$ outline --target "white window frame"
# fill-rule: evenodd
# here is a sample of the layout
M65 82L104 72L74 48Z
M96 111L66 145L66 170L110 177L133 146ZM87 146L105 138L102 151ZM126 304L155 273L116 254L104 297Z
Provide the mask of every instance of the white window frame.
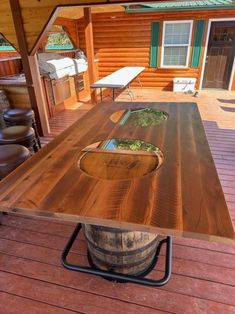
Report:
M177 20L175 21L164 21L163 24L162 44L161 63L161 67L164 68L188 68L189 66L189 60L190 50L192 38L192 32L193 24L193 20ZM164 44L165 33L165 29L167 24L176 24L179 23L190 23L190 27L189 40L188 44L180 44L182 45L176 44ZM169 46L169 47L178 46L187 47L186 65L185 66L175 65L163 65L164 53L164 49L166 45L166 47Z

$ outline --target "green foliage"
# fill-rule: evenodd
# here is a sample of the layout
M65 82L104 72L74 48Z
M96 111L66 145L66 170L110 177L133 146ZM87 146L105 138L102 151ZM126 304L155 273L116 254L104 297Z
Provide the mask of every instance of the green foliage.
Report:
M145 142L141 140L123 139L117 139L115 140L117 149L127 150L136 151L141 151L154 152L158 152L159 150L158 148L151 144Z
M147 108L145 109L139 109L131 112L128 118L124 124L128 125L141 126L145 126L156 125L162 122L168 118L168 117L167 113L164 112L157 109Z
M5 39L6 38L0 37L0 46L7 46L7 47L12 45Z
M72 43L68 36L66 32L54 32L56 33L51 33L48 38L47 45L47 46L56 45L72 45Z

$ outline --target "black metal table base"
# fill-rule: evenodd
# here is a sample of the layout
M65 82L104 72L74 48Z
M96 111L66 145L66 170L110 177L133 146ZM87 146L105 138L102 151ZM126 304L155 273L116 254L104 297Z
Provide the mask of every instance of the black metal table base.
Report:
M112 89L112 95L108 94L107 96L103 96L102 88L100 88L100 101L102 102L104 98L109 97L110 97L114 102L116 97L115 93L115 90L119 91L121 94L121 92L126 90L126 94L129 95L129 96L132 102L134 99L134 95L132 91L131 90L129 85L125 86L127 87L121 88L109 88Z
M128 282L145 285L158 287L165 285L169 281L171 274L172 250L172 240L171 236L168 236L164 239L160 241L155 254L154 259L152 264L148 270L148 272L153 269L157 262L163 244L167 244L166 245L165 268L164 275L161 279L155 280L141 277L141 276L128 275L114 272L101 270L94 267L90 267L74 265L67 262L67 257L70 251L72 246L78 235L81 229L81 224L78 224L65 247L61 256L61 261L63 266L68 269L71 270L90 274L94 275L98 275L110 280L121 282Z

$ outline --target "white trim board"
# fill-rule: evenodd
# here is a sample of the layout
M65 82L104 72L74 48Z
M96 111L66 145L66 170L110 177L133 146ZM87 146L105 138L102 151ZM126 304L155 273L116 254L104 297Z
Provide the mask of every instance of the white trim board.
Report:
M189 66L189 61L190 49L192 42L192 38L193 20L166 20L168 21L163 21L162 40L161 44L162 46L161 53L160 68L188 68ZM185 66L173 65L168 65L170 66L163 65L164 51L165 45L164 45L165 27L166 24L176 24L178 23L190 23L190 30L189 37L189 41L187 45L186 44L184 45L188 48L187 51L186 64ZM169 46L173 46L175 45L171 45ZM177 46L179 46L178 44Z

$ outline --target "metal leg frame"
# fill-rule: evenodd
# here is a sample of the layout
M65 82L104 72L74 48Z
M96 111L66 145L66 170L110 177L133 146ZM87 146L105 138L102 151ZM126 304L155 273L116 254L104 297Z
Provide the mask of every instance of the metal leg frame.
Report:
M142 90L143 87L139 77L137 77L138 82Z
M102 92L102 88L100 88L100 99L102 103L103 97Z
M128 282L145 285L150 286L155 286L157 287L165 285L169 281L171 274L172 252L172 240L171 236L167 236L165 239L161 240L157 248L155 256L153 265L150 267L152 268L156 265L162 246L165 242L166 246L165 269L164 275L161 279L155 280L139 277L132 275L126 275L124 274L101 270L91 267L80 266L68 263L66 259L70 251L72 246L78 235L81 229L81 224L78 224L75 229L63 251L61 258L62 265L66 268L70 270L77 271L94 275L98 275L103 277L107 279L110 279L115 281Z
M112 96L109 95L105 96L106 95L103 96L102 88L100 88L100 101L102 102L104 98L108 97L112 98L113 102L115 99L115 92L113 88L112 90Z
M126 88L128 96L129 95L131 99L132 102L134 99L134 95L130 88L130 87L129 83Z

